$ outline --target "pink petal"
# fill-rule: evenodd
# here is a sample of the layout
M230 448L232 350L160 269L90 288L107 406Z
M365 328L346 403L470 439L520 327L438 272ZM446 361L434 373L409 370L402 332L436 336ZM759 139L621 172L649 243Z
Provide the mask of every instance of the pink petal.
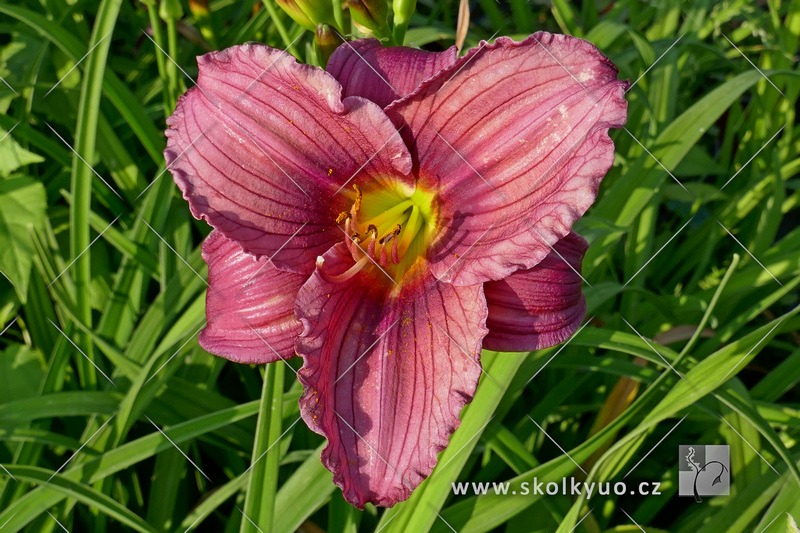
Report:
M443 69L450 67L456 61L456 48L452 47L443 52L430 52L407 47L383 47L377 39L370 38L346 42L338 47L331 56L326 69L342 84L345 96L361 96L369 99L384 108L397 99L409 95L424 81Z
M336 191L346 184L372 182L383 175L404 178L410 185L410 158L401 138L378 106L364 99L353 98L341 101L341 86L332 76L317 68L296 63L295 58L284 52L262 45L244 45L200 56L198 85L180 98L175 112L168 120L166 160L195 217L204 219L255 255L269 255L277 267L310 274L314 267L314 259L343 237L333 221L339 212L350 207L350 201Z
M534 266L550 252L550 246L568 234L573 223L593 204L600 181L612 164L615 150L607 129L624 125L627 109L624 93L628 83L616 80L617 68L590 43L573 37L539 32L518 43L504 37L491 44L482 44L425 83L410 97L395 102L385 109L407 139L420 174L420 184L440 193L442 236L429 256L433 273L439 279L462 285L504 278L516 270Z
M488 282L483 286L489 310L487 325L490 331L484 340L484 348L499 351L531 351L553 346L569 338L580 326L586 311L586 302L582 293L581 262L589 245L579 234L572 232L554 245L554 249L541 263L530 269L515 272L503 280Z
M297 353L305 359L299 375L306 389L300 401L302 415L312 430L325 436L329 442L322 454L323 463L334 473L334 482L341 487L345 498L360 509L368 502L387 507L406 499L435 467L438 453L447 446L451 433L458 427L461 408L472 399L480 376L480 352L487 312L481 286L457 287L434 280L428 272L419 272L414 280L392 291L392 286L373 276L384 276L368 267L349 280L333 284L324 277L341 273L354 264L343 243L326 252L323 263L299 292L296 313L305 328L297 342Z
M300 322L294 318L294 305L297 293L308 276L278 270L265 258L258 259L242 251L241 246L218 231L213 231L202 245L203 258L209 265L209 286L206 298L207 327L200 333L199 340L202 347L209 352L242 363L266 363L294 357L294 341L302 329Z

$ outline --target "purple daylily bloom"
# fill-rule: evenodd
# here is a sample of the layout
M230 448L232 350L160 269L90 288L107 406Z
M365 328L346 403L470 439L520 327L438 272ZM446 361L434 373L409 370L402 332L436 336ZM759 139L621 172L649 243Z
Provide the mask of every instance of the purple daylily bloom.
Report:
M199 57L199 84L182 97L169 123L166 160L195 217L206 219L215 229L202 247L209 266L208 323L199 340L208 351L239 362L264 363L299 355L303 358L301 412L309 427L329 440L321 458L349 503L389 506L405 499L430 474L480 381L480 350L526 351L555 345L575 333L586 312L579 271L588 244L570 228L591 204L614 156L608 130L625 124L627 83L617 80L617 68L590 43L576 38L540 32L518 43L503 37L457 56L454 47L442 53L383 47L372 38L343 44L332 54L327 71L298 63L288 54L266 46L244 45Z

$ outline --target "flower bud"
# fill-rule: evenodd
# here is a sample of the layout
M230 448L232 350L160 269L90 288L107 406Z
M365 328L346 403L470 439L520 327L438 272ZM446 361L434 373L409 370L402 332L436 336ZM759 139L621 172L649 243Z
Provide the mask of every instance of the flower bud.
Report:
M394 14L393 21L394 26L393 33L394 42L398 45L402 46L406 30L409 24L411 16L415 10L417 0L394 0L392 5Z
M333 14L333 8L331 0L276 0L277 3L292 19L303 27L311 31L315 31L317 24L322 23L331 24L335 24Z
M388 19L388 4L386 0L348 0L348 4L353 21L357 29L366 36L374 36L380 39L389 36Z
M321 23L317 25L316 29L315 40L317 47L317 58L321 67L325 68L328 60L335 49L343 42L341 37L330 25Z
M159 15L164 21L180 19L183 15L183 10L179 0L164 0L160 3L159 10Z
M189 0L189 8L192 13L195 17L207 17L210 13L208 0Z

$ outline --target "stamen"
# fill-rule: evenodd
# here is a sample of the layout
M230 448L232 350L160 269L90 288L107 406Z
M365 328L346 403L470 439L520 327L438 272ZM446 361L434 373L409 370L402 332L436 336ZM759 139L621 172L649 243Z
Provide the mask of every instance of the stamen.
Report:
M392 260L395 264L399 264L400 260L398 252L398 240L400 239L395 238L393 239L392 240Z
M401 231L402 227L402 225L397 223L393 231L382 238L380 240L380 244L384 244L388 242L393 238L397 237Z
M318 270L325 280L332 283L341 283L349 280L359 273L369 261L369 257L365 256L360 259L352 266L344 272L338 275L334 275L326 274L324 269L321 268ZM321 265L318 259L318 266L322 266Z
M352 235L356 236L359 234L351 232L351 218L348 216L345 221L345 233L348 237ZM354 248L353 243L351 238L345 238L346 245L351 254L353 254L355 249Z
M388 266L388 259L386 250L386 246L381 246L380 255L378 262L380 266L384 267L384 268Z
M344 211L338 215L336 219L336 223L339 224L346 220L350 218L350 214L348 212Z
M377 230L373 227L374 231L369 231L370 237L368 246L367 253L369 257L375 257L375 248L377 240Z
M357 213L360 209L361 204L362 200L362 193L358 185L354 184L353 187L356 192L356 199L354 204L353 207L356 212Z

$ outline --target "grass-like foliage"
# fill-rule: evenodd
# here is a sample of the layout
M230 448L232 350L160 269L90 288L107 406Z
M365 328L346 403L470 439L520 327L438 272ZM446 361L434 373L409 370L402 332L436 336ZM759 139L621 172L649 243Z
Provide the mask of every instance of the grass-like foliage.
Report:
M797 315L800 278L800 129L796 122L800 4L799 0L583 1L473 0L465 48L499 34L520 38L539 29L572 34L594 42L632 82L627 128L613 131L617 157L593 208L575 227L591 244L583 269L589 309L586 326L565 345L528 354L484 353L481 386L434 472L407 501L389 509L356 510L344 501L318 458L324 441L299 421L299 360L267 366L234 365L199 348L196 335L203 326L206 268L198 246L210 228L192 218L163 163L165 119L197 73L195 55L253 40L286 49L304 62L318 64L313 34L297 26L270 0L211 0L206 13L202 1L58 1L4 0L0 5L0 371L0 531L164 531L389 532L581 531L784 532L800 514L800 392L800 319ZM730 446L731 495L705 498L678 497L679 444L721 444ZM454 44L459 1L420 0L404 42L437 51ZM598 482L659 483L659 495L534 495L533 481L560 483L564 476ZM531 481L531 494L453 494L451 482L510 482L510 491Z

